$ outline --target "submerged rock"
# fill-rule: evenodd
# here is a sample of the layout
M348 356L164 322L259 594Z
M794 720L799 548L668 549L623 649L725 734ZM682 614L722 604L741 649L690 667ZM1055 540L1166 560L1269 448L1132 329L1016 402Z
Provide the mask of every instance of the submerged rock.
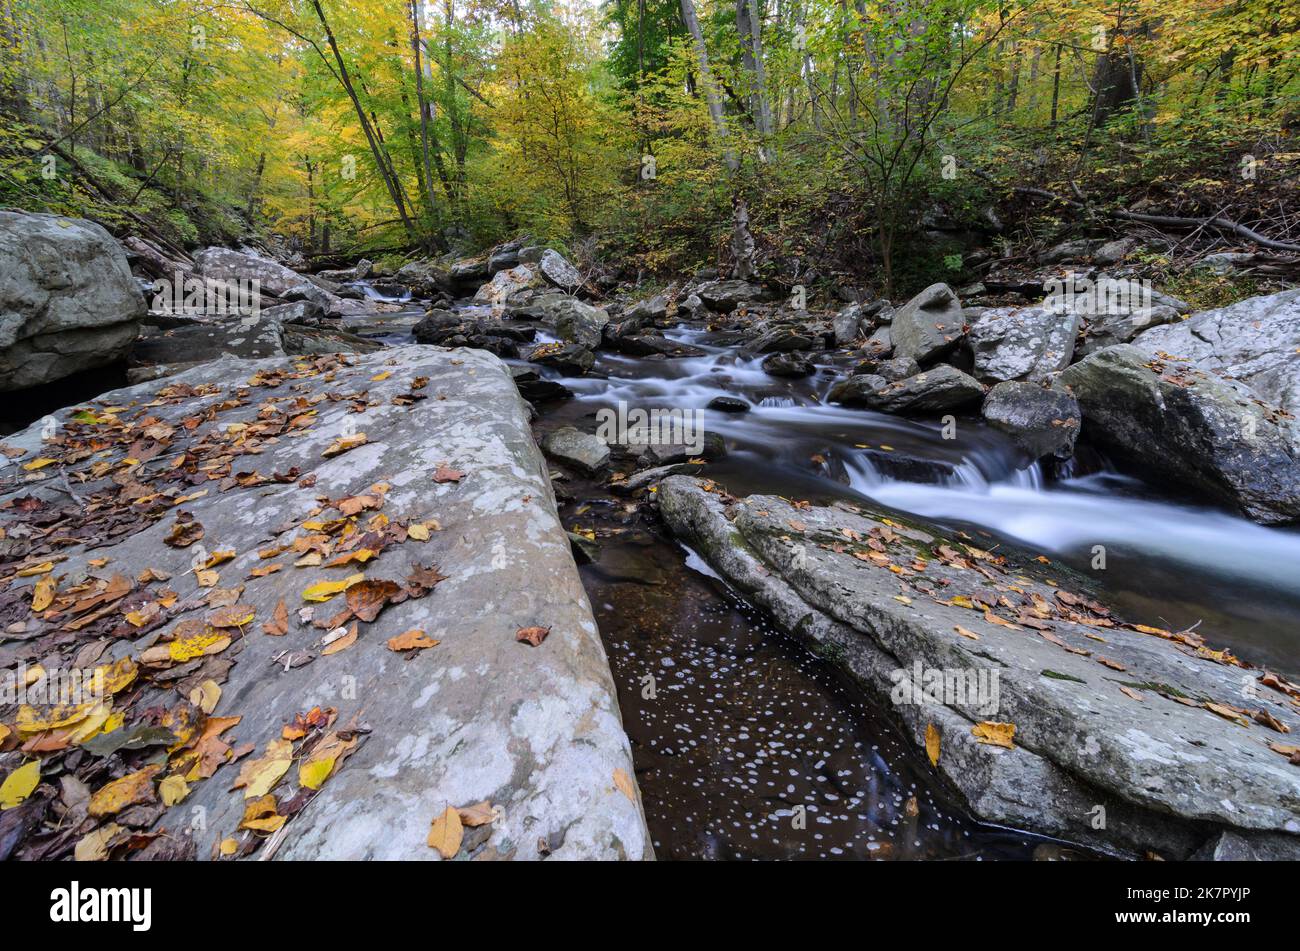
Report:
M810 359L804 354L795 352L771 353L761 363L764 372L774 376L794 378L805 377L813 374L816 368Z
M1264 524L1300 519L1300 434L1295 419L1264 403L1244 384L1214 376L1192 364L1156 358L1128 343L1098 351L1062 373L1058 379L1078 399L1088 437L1173 482L1186 485L1235 506L1251 518Z
M573 427L563 427L546 435L542 441L542 449L552 459L570 465L587 474L594 474L607 466L610 456L610 446L602 439L595 435L583 432Z
M557 859L639 859L652 857L612 678L523 405L502 362L484 352L407 346L368 356L214 362L163 382L110 392L86 405L101 418L92 424L59 410L54 441L44 440L40 423L5 440L29 457L67 454L69 461L0 487L0 524L12 540L34 516L52 532L28 558L55 558L65 587L115 577L125 595L75 632L33 616L33 637L3 644L5 667L20 661L74 666L134 658L140 673L113 698L123 738L164 722L188 744L220 726L188 701L203 680L221 686L212 716L241 718L201 748L203 763L179 747L172 762L194 767L185 801L145 821L208 857L226 837L269 858L265 837L238 832L251 796L232 786L243 768L284 744L296 762L266 777L286 822L276 837L279 859L430 859L430 822L446 810L486 801L503 808L462 842L459 857L535 860L540 837ZM355 745L308 788L304 740L286 740L286 727L302 723L315 705L322 730L303 724L300 731ZM170 651L207 622L230 624L232 597L241 605L225 644L200 632L203 654ZM303 558L308 549L330 560L358 552L349 537L379 551L335 569ZM398 653L388 642L418 630L437 645ZM517 629L550 628L540 647L518 642ZM364 574L367 589L341 588L351 574ZM138 606L146 620L140 628L122 618ZM236 763L228 749L247 744L255 749ZM339 582L336 592L303 593L323 582ZM69 500L64 479L70 478L84 506ZM212 578L195 575L207 556ZM418 522L428 540L407 531Z
M1063 391L1047 389L1037 384L1018 382L1002 382L989 391L981 410L983 418L996 429L1008 434L1021 449L1034 459L1050 455L1060 458L1069 458L1080 430L1081 417L1077 400Z
M984 396L984 388L976 379L951 366L942 364L912 376L894 382L872 374L852 376L834 387L827 396L829 401L894 413L942 413L962 408L979 401Z
M47 384L83 370L104 366L122 359L138 334L146 309L145 298L131 273L123 250L99 224L53 215L0 211L0 392Z
M925 750L982 819L1136 856L1152 849L1167 858L1187 858L1207 839L1226 829L1290 857L1300 855L1300 772L1267 744L1279 736L1266 722L1300 729L1300 716L1284 693L1261 687L1248 703L1257 722L1216 714L1206 703L1238 704L1245 672L1205 650L1198 635L1128 628L1096 602L1034 578L1026 566L844 502L831 507L796 506L772 495L733 500L711 482L674 475L660 483L657 503L668 526L732 586L799 640L832 652L855 679L891 709L919 750ZM1093 820L1100 805L1108 820L1099 827Z

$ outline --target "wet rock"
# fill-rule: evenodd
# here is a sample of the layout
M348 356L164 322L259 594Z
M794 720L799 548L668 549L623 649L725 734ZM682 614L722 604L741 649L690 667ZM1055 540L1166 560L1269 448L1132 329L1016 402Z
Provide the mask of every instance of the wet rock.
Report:
M1133 631L1086 607L1076 609L1027 567L973 555L957 541L846 502L827 507L798 507L771 495L730 501L703 481L674 475L659 484L659 510L673 532L748 600L771 613L783 629L812 646L833 648L841 666L891 710L920 751L930 731L940 735L937 765L981 818L1135 855L1154 849L1167 858L1186 858L1216 829L1300 843L1300 772L1265 744L1278 735L1256 723L1247 728L1179 698L1239 697L1241 670L1186 651L1178 641ZM947 691L915 697L936 671L969 682L997 677L997 691ZM1300 715L1280 692L1266 691L1249 701L1292 729L1300 728ZM982 720L1016 725L1011 749L979 743L971 731ZM905 573L918 556L928 563L922 577ZM1101 829L1091 823L1100 804L1108 820ZM1119 689L1122 685L1144 697L1140 703ZM1095 618L1107 623L1101 645ZM856 557L871 552L883 560Z
M607 466L610 456L610 449L608 444L597 436L583 432L573 427L564 427L547 434L542 441L542 449L550 458L573 467L586 474L594 474Z
M816 345L817 341L797 327L787 326L779 326L766 331L746 346L745 351L756 354L785 353L810 349Z
M0 211L0 390L15 390L52 382L81 371L120 361L130 348L146 312L146 303L121 247L98 223L52 215Z
M867 340L862 349L863 353L873 358L884 357L894 352L891 326L883 326L876 329Z
M593 349L598 347L602 341L602 331L609 321L609 313L603 309L591 306L570 297L564 297L548 303L545 310L545 321L554 328L558 336L567 341Z
M326 312L320 304L312 301L299 301L278 305L264 309L260 313L260 317L267 322L280 324L289 323L308 325L316 325L325 319Z
M284 324L280 328L282 346L285 353L291 355L304 355L334 353L368 353L383 349L383 344L367 339L337 328L303 326L294 324Z
M974 357L974 375L981 380L1026 380L1035 382L1047 379L1051 374L1069 365L1080 325L1080 318L1075 313L1058 313L1046 307L1000 308L985 308L971 323L968 338Z
M810 376L815 372L815 366L807 356L799 353L772 353L762 361L762 366L765 372L772 376L794 378Z
M552 367L571 375L581 375L589 371L594 363L594 355L591 350L575 343L567 344L551 343L542 345L532 350L525 358L530 362Z
M520 263L518 242L510 242L493 249L489 254L487 266L490 274L494 275L502 271L516 268Z
M567 292L572 293L578 290L583 284L581 273L566 259L556 251L548 249L541 256L538 263L538 268L543 277L553 285Z
M1226 375L1246 384L1263 400L1300 417L1300 289L1250 298L1226 307L1195 314L1186 321L1146 331L1134 340L1134 344L1153 356L1162 352L1191 361L1212 373Z
M419 298L432 298L452 289L452 279L447 269L433 261L417 261L406 264L394 274L392 280L396 283L408 288L413 296Z
M677 463L682 463L694 458L703 458L707 460L719 459L726 455L726 445L720 434L706 431L698 434L698 439L681 442L652 442L648 444L629 443L622 446L627 453L636 457L640 465L654 467Z
M911 358L922 364L935 360L954 349L958 344L963 333L964 319L960 302L948 284L938 283L925 289L910 300L895 314L890 326L892 345L897 355Z
M1062 373L1057 382L1070 388L1080 404L1086 433L1095 441L1173 483L1189 486L1237 507L1254 520L1265 523L1287 522L1300 517L1300 435L1295 420L1261 401L1245 384L1215 376L1188 363L1157 359L1136 345L1124 344L1098 351Z
M451 266L448 273L449 280L453 286L458 287L476 286L489 278L488 262L486 256L456 260Z
M635 356L648 356L683 357L704 355L705 351L693 346L669 340L658 334L636 334L625 336L607 336L605 342L612 349L625 354Z
M678 303L678 312L685 317L692 319L699 318L706 309L704 303L697 294L691 294Z
M714 398L707 404L707 408L717 411L736 414L748 412L752 407L747 401L734 397L720 396Z
M512 376L521 396L531 404L535 404L552 400L573 398L574 394L570 389L555 381L543 379L536 371L526 367L515 366L511 368Z
M473 299L477 303L502 304L512 295L529 287L537 280L533 269L527 265L520 265L509 269L497 270L490 281L480 286Z
M634 304L625 310L620 317L620 321L635 321L639 327L657 322L666 318L667 314L667 299L665 295L660 294Z
M258 254L217 247L209 247L194 254L195 272L204 278L226 282L258 281L259 292L284 300L313 300L325 307L337 296L310 279L270 258Z
M640 859L653 857L634 782L621 792L612 777L635 774L601 640L551 495L545 465L505 365L487 353L408 346L352 358L323 357L305 373L300 359L213 362L166 381L106 393L90 406L144 406L173 432L171 451L182 453L227 440L232 425L254 432L303 398L317 410L290 438L252 439L234 466L263 473L298 471L303 479L199 492L182 506L206 531L203 544L233 553L219 569L222 587L243 586L238 600L255 611L255 621L224 656L233 660L216 713L242 717L228 738L265 750L297 715L317 703L337 709L336 729L363 727L363 741L284 827L276 858L291 860L429 860L429 820L446 808L488 800L506 807L488 829L487 849L504 856L545 830L564 830L553 859ZM329 568L292 568L255 578L259 548L293 542L322 503L371 491L384 483L382 514L400 525L435 517L442 526L427 540L391 544L365 565L366 578L403 580L434 564L445 578L428 596L389 604L341 655L319 656L320 631L297 620L304 587L338 576ZM196 548L177 549L161 543L174 520L170 513L113 537L70 537L62 543L60 571L76 577L105 574L90 561L103 558L130 580L149 567L179 593L176 622L201 622L207 613L190 569ZM243 763L226 763L209 779L191 783L189 796L156 823L181 839L191 835L204 858L242 822L246 797L230 788ZM119 472L135 438L115 441L111 433L103 453L68 465L70 479L88 496L115 487L105 467ZM13 538L17 497L31 495L67 506L61 478L51 471L0 497L0 523ZM441 641L438 647L405 656L388 649L385 641L413 628ZM140 708L172 709L188 695L151 683L136 687ZM288 637L269 637L258 630L282 602L290 606ZM39 424L5 440L33 456L44 451ZM328 459L325 450L347 432L366 433L367 444ZM549 625L551 635L536 649L516 642L518 627ZM437 399L395 404L421 376ZM146 647L129 637L111 642L104 663ZM314 662L289 668L271 659L289 649L315 655ZM444 461L465 474L458 482L436 483L430 474ZM135 479L156 478L169 456L133 468ZM326 394L369 394L364 411ZM317 620L341 608L341 597L315 608ZM295 770L276 791L285 803ZM72 410L61 410L57 422L71 428ZM158 481L169 494L185 483ZM207 823L190 823L200 809Z
M741 280L712 280L699 285L695 292L704 305L711 310L722 313L730 313L743 303L761 300L764 292L760 286Z
M225 355L246 359L287 356L281 333L281 325L275 322L236 318L221 322L187 326L140 337L131 348L129 359L133 366L164 364L200 363L215 360Z
M942 364L913 376L893 382L874 375L853 376L835 386L828 395L828 401L894 413L943 413L968 406L979 401L984 396L984 388L978 381L952 366Z
M854 375L873 375L878 376L889 382L899 381L919 374L922 370L915 360L905 357L896 357L888 360L868 359L863 361L854 368Z
M1002 382L993 387L985 399L981 412L984 419L993 427L1007 433L1026 454L1035 459L1050 455L1066 459L1071 455L1081 424L1080 410L1074 398L1063 391L1047 389L1037 384L1018 382Z

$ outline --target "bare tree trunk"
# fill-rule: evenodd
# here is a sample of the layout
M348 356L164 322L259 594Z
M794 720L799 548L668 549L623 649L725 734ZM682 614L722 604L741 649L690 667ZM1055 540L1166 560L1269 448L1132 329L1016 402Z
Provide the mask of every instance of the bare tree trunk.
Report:
M736 0L736 22L741 45L742 63L749 76L749 97L751 114L761 142L765 142L773 133L771 108L767 98L765 68L761 36L761 24L757 9L757 0ZM760 157L764 157L762 144L760 146Z
M426 196L431 217L436 217L436 203L434 191L430 152L429 111L424 92L419 22L423 12L422 0L410 0L411 26L410 36L414 62L417 104L420 112L420 134Z
M700 85L703 89L711 119L723 149L725 162L730 172L739 170L739 162L729 142L726 122L721 104L709 64L708 52L703 37L693 0L680 0L682 16L688 31L692 37L697 56L700 80Z

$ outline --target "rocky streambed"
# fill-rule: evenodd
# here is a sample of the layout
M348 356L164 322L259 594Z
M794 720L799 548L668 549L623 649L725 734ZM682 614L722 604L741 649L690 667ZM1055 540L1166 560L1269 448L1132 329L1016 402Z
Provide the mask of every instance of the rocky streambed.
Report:
M391 275L372 275L368 264L310 278L265 257L211 249L189 263L199 277L259 272L279 299L257 322L149 314L131 350L131 378L163 394L170 379L216 381L318 365L310 381L275 378L286 398L374 413L366 384L428 377L414 362L424 350L445 374L434 403L412 383L390 401L413 414L372 463L403 486L397 518L412 519L411 473L467 492L457 545L490 576L512 562L513 542L480 536L479 521L555 494L558 515L538 553L540 574L515 585L534 615L559 592L571 616L525 652L559 644L564 675L591 695L600 721L552 701L557 681L530 693L525 672L503 674L549 737L540 746L515 707L474 708L483 686L470 683L440 738L472 730L481 744L426 748L402 730L401 702L383 711L394 736L377 749L414 787L363 752L368 776L411 807L433 773L447 809L478 817L460 798L523 802L523 811L464 840L473 857L593 854L679 858L1292 856L1300 829L1300 759L1292 738L1300 702L1300 600L1295 383L1300 337L1296 291L1197 315L1169 296L1120 293L1101 314L1073 291L1134 280L1120 265L1103 274L1087 259L1060 275L954 291L938 284L897 307L880 300L812 314L758 285L706 276L656 295L622 296L550 250L515 241L477 259L414 263ZM428 425L482 463L492 445L477 403L523 398L548 465L508 438L521 504L471 479L451 457L398 465ZM10 486L13 510L27 481L53 498L115 471L94 455L68 459L65 445ZM342 855L321 836L363 847L353 819L335 827L295 816L317 796L293 795L286 817L303 847ZM41 643L90 660L77 640L38 625L0 643L15 658ZM78 811L76 786L26 808L23 833ZM651 438L623 425L638 412L666 411L693 428ZM575 826L541 767L577 780L588 821ZM144 754L84 762L76 751L72 774L109 779L145 762ZM492 764L518 758L520 729L531 747L534 777L491 783ZM158 815L132 815L110 847L144 849ZM573 566L553 543L562 523L587 596L543 579ZM121 413L103 401L55 415L83 442L86 418ZM491 626L504 609L485 589L455 610ZM634 771L614 742L596 763L579 753L593 727L604 742L627 735ZM438 660L442 645L412 655L457 686L467 666ZM474 672L492 679L527 655L485 653ZM44 423L24 433L12 473L50 436ZM378 468L332 488L362 498ZM470 782L455 782L444 761L467 751ZM508 399L472 380L507 375L515 382ZM136 248L136 274L174 267ZM140 389L129 394L132 425L149 425ZM422 768L411 778L399 764L414 741ZM607 717L612 670L623 727ZM609 666L589 651L595 616ZM10 574L15 606L34 589ZM533 630L512 607L507 627ZM301 645L314 662L329 643ZM333 438L356 433L341 415ZM11 556L26 567L45 550ZM241 485L233 468L210 476ZM331 555L356 545L324 541ZM361 444L340 459L375 453Z

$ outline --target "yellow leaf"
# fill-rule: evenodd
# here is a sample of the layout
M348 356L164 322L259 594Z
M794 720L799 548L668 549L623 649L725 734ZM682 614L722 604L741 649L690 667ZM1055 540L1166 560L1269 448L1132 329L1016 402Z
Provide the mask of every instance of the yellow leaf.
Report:
M391 375L391 371L384 371L378 374L377 374L371 378L372 381L377 382L382 381L388 379Z
M624 770L619 768L614 770L613 777L614 783L617 789L621 792L631 801L635 803L636 799L636 791L629 774Z
M102 861L108 858L109 847L112 842L124 829L116 823L109 823L91 832L78 841L74 849L74 859L79 862L92 861Z
M36 583L33 588L31 607L32 612L41 612L48 608L52 602L57 586L56 580L53 575L48 574Z
M352 435L342 436L335 440L323 451L322 455L327 458L333 457L365 444L368 437L363 433L358 433Z
M20 804L36 789L40 781L40 761L34 759L10 773L0 787L0 810L7 810Z
M155 795L152 780L154 775L163 768L155 764L111 782L102 787L91 796L88 809L90 815L97 818L107 815L112 815L132 805L154 801Z
M259 798L267 794L288 770L292 761L292 741L277 739L270 742L264 756L259 759L250 761L244 764L233 788L244 788L245 799Z
M971 732L980 743L1014 749L1013 739L1017 727L1012 723L983 721L973 726Z
M24 470L31 471L38 470L57 461L55 458L46 457L42 457L31 461L23 465Z
M29 577L50 572L54 566L53 562L47 561L39 564L26 566L20 569L16 572L16 577Z
M229 856L234 854L238 849L238 844L236 840L232 838L226 838L221 841L219 847L220 854L224 856Z
M303 600L317 602L324 602L364 579L364 575L359 573L350 576L340 581L323 581L309 587L303 591Z
M429 537L429 531L427 526L422 523L414 523L408 527L407 533L409 537L418 541L427 541Z
M209 679L203 682L192 690L190 694L190 702L201 709L204 713L212 714L220 699L222 692L220 686L213 680Z
M202 587L213 587L219 582L219 573L213 570L207 569L197 569L195 574L198 585Z
M428 846L437 850L443 859L452 859L460 850L463 838L463 825L456 809L449 805L442 814L433 820L427 840Z
M168 652L172 660L178 663L182 663L196 657L219 653L227 648L231 642L230 637L217 631L212 631L173 641L168 646Z
M159 793L164 804L169 807L183 801L190 793L189 787L183 776L173 775L162 780L159 785Z
M927 723L925 738L925 743L926 751L932 766L936 766L940 755L941 733L939 729L932 723Z

